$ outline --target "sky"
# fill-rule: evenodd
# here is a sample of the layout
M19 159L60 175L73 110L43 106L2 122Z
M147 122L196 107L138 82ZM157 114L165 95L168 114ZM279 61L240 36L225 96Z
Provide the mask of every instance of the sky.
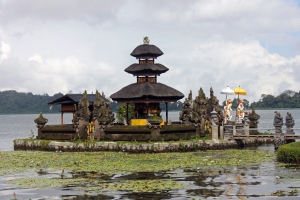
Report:
M0 91L13 90L20 92L31 92L35 94L47 94L52 95L59 92L66 94L70 91L77 93L102 91L108 96L116 92L127 85L136 82L136 78L123 70L138 60L129 55L137 45L142 44L145 36L149 36L150 42L160 48L164 54L156 59L155 63L160 63L168 67L169 71L159 76L157 80L182 92L186 98L191 89L194 99L201 86L207 97L211 86L214 91L214 95L222 102L226 97L219 92L227 86L234 89L240 86L247 91L247 96L243 97L251 102L260 100L262 94L270 94L276 96L286 90L300 91L300 2L295 0L188 0L150 0L89 0L0 0ZM227 96L233 98L238 96Z

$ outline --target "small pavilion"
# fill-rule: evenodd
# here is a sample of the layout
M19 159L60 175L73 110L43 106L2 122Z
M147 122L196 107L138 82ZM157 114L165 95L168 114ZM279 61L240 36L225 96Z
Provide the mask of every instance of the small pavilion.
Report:
M74 114L76 106L78 106L78 102L82 99L82 94L67 94L63 96L52 101L47 104L51 105L55 105L60 104L61 106L61 111L60 109L61 115L61 123L63 126L64 122L64 113L72 113ZM90 111L93 111L93 102L94 102L96 98L96 94L87 94L87 98L89 102L90 105L89 108ZM99 97L106 102L108 102L108 100L103 95Z
M149 44L149 40L147 36L144 39L144 44L137 46L130 55L134 57L138 60L138 63L135 63L126 68L124 71L131 74L136 77L136 83L131 84L126 86L117 92L111 95L111 99L120 103L127 103L127 123L128 121L128 104L130 103L134 104L134 111L136 119L131 119L131 125L146 125L146 120L139 120L142 119L146 119L150 116L156 115L160 116L161 111L160 107L160 103L163 102L166 104L166 123L168 120L168 102L176 102L184 97L183 93L173 88L161 83L157 82L157 77L164 73L168 71L169 69L163 65L155 62L155 59L164 54L157 46Z

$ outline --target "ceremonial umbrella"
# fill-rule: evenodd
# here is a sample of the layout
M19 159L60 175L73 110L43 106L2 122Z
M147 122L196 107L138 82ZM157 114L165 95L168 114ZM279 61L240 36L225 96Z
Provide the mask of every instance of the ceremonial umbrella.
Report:
M238 95L238 101L239 99L239 95L246 95L246 91L242 88L239 86L239 87L234 89L234 93Z
M235 94L234 91L227 86L227 87L220 91L222 92L219 93L224 94L226 94L226 102L227 100L227 95L234 95Z

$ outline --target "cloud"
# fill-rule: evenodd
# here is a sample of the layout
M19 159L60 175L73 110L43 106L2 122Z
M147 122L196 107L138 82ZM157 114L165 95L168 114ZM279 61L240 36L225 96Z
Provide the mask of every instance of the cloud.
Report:
M162 1L154 0L150 2L145 0L103 1L87 1L75 0L69 1L47 0L41 1L37 0L25 1L8 0L0 2L0 38L1 44L0 71L1 75L0 90L11 89L36 93L46 93L53 94L59 92L65 93L72 89L74 93L99 90L109 95L125 86L136 81L135 77L124 72L125 68L137 61L130 54L135 47L141 44L144 36L150 36L150 43L159 47L165 53L155 61L162 64L171 69L157 78L159 82L164 83L181 91L186 95L192 90L195 97L201 86L208 97L211 86L221 102L225 97L219 92L228 85L233 89L239 85L247 90L247 99L251 101L257 101L263 93L276 95L287 89L298 91L300 84L300 57L299 53L300 35L300 10L295 1L275 0L271 2L266 0L241 1L237 0L193 0L189 1L171 0Z
M0 61L3 60L7 59L9 56L10 51L10 47L9 44L7 44L3 42L2 41L0 52L1 50L1 54Z
M194 45L193 50L185 55L175 56L169 59L175 60L177 64L169 71L167 80L177 79L185 84L178 84L183 91L189 91L191 88L196 95L201 85L208 95L209 88L213 87L220 100L223 96L219 94L220 90L228 86L234 89L239 85L246 90L248 94L246 98L252 101L258 99L263 94L270 94L277 95L285 89L297 90L300 85L298 77L294 71L300 67L294 68L292 64L300 59L297 57L289 59L274 53L270 53L256 40L241 42L228 41L221 37L213 37L204 42ZM175 67L176 73L172 72ZM292 72L295 77L290 76ZM169 81L170 84L175 82ZM183 70L182 66L185 66Z
M35 61L40 63L44 62L43 61L42 57L38 54L35 54L29 58L28 61Z
M98 23L104 22L107 20L114 20L114 13L124 4L123 1L94 1L88 2L81 0L67 0L63 1L57 0L47 0L43 1L35 0L21 0L23 1L12 0L2 2L2 4L0 8L2 15L1 19L2 23L8 23L17 20L26 18L45 22L49 20L53 20L57 21L64 20L71 20L82 21L93 24Z

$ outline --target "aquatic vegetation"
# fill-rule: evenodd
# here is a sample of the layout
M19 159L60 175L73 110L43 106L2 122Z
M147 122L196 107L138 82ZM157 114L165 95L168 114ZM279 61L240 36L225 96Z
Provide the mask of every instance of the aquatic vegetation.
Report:
M300 142L293 142L288 144L282 145L280 146L277 151L277 155L278 161L289 163L295 163L300 164Z
M55 188L59 188L69 186L76 186L82 184L87 179L62 179L54 178L52 179L48 178L43 178L37 177L33 178L25 178L10 180L6 183L13 184L20 186L22 188L51 188L49 187Z
M89 172L93 171L99 173L108 174L141 172L160 171L172 170L178 168L212 167L241 165L246 166L252 163L258 163L267 160L274 159L274 153L269 151L249 150L228 150L216 151L177 153L160 153L150 154L146 153L142 154L132 154L124 152L53 152L31 151L22 151L0 152L0 175L11 174L18 172L29 171L36 171L42 168L46 168L55 170L84 171Z
M93 181L81 178L77 179L60 179L56 178L52 179L47 178L43 178L37 177L39 178L24 178L12 180L7 181L7 183L17 185L22 188L37 188L41 189L42 188L59 188L72 187L87 192L94 191L92 192L114 191L118 190L119 191L123 191L146 192L159 192L165 190L171 190L180 189L184 188L184 184L175 181L167 180L128 180L118 183L109 183L99 180L93 180Z
M125 176L136 173L141 172L147 173L152 172L164 174L167 171L171 171L196 172L200 170L204 170L217 171L225 167L240 166L248 166L257 163L274 160L276 155L272 151L254 150L216 150L212 151L187 152L183 153L176 152L170 153L154 153L132 154L124 152L56 152L34 151L22 151L0 152L0 176L14 176L14 179L7 181L6 183L18 185L23 188L62 188L67 187L89 193L92 192L120 191L149 192L161 192L164 190L175 190L185 188L184 182L174 180L174 176L179 175L166 174L153 180L149 178L141 179L143 180L129 178L113 180L112 176L117 175ZM236 175L236 182L243 182L243 177ZM21 176L15 175L20 174Z
M165 180L130 180L119 183L112 183L106 184L108 183L97 184L97 185L93 187L89 187L90 190L100 192L106 190L111 190L116 191L114 190L123 191L146 192L160 192L164 190L171 190L180 189L184 188L184 184L175 181Z
M299 194L299 190L298 188L294 188L290 190L279 190L271 193L271 196L298 196Z

